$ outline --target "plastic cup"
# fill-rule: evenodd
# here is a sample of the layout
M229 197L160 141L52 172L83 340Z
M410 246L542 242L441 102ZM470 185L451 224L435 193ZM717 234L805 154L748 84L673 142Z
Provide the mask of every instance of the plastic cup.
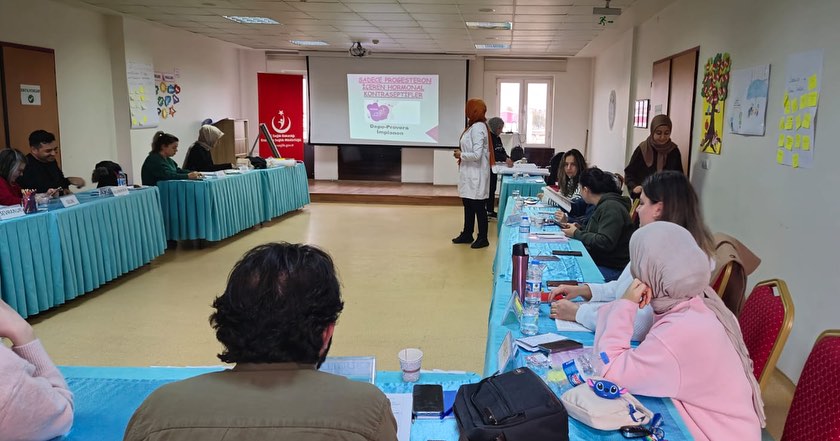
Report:
M538 323L539 321L539 309L536 307L524 307L520 321L520 332L524 335L529 336L536 335L539 329Z
M419 380L423 353L420 349L414 348L407 348L399 351L398 356L402 373L403 382L415 382Z

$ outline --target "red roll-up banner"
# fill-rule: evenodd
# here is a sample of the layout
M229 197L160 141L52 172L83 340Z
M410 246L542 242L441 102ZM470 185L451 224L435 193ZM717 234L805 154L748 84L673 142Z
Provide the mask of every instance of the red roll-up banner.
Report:
M303 142L303 75L295 75L264 73L258 73L258 96L259 122L266 125L281 156L285 158L304 159ZM273 156L271 149L265 139L260 135L259 148L260 156L265 157Z

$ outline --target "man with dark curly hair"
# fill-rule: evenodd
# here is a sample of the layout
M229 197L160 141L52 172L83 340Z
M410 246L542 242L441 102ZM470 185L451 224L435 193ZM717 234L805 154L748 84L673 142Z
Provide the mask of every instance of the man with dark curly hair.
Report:
M261 440L282 439L301 441L326 439L369 441L396 440L396 424L387 397L374 386L318 371L328 352L337 319L344 306L332 259L324 251L308 245L281 243L270 243L253 248L236 264L230 275L225 292L214 300L210 322L224 348L219 357L222 361L236 364L233 369L211 373L164 385L150 395L132 417L125 434L125 441Z

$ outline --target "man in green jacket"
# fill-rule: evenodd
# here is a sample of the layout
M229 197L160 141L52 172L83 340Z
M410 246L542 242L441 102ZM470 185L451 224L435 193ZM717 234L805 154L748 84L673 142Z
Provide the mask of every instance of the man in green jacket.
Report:
M280 243L270 243L253 248L238 262L231 273L225 292L214 301L210 322L225 350L218 356L222 361L236 364L233 369L203 375L165 385L153 392L133 415L125 434L125 441L193 441L218 440L257 441L278 439L301 441L316 440L397 441L396 424L389 401L381 391L371 384L357 382L316 370L326 357L338 317L343 308L339 285L332 260L324 251L307 245Z

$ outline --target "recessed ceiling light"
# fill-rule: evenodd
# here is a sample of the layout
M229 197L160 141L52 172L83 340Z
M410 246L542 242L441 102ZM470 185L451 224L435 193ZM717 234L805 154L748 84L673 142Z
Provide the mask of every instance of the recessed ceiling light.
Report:
M204 3L200 3L205 6L211 6L209 7L216 6L214 3L209 2L202 2Z
M478 49L510 49L510 44L502 43L492 43L490 44L475 44L475 48Z
M296 45L303 46L325 46L329 45L328 43L323 41L299 40L290 40L290 42Z
M270 24L275 25L280 23L270 18L264 17L240 16L222 16L225 18L232 21L243 24Z
M512 22L483 22L467 21L465 23L467 27L471 29L488 30L512 30Z
M483 8L479 9L479 12L490 13L496 12L495 11L495 9L491 8Z

